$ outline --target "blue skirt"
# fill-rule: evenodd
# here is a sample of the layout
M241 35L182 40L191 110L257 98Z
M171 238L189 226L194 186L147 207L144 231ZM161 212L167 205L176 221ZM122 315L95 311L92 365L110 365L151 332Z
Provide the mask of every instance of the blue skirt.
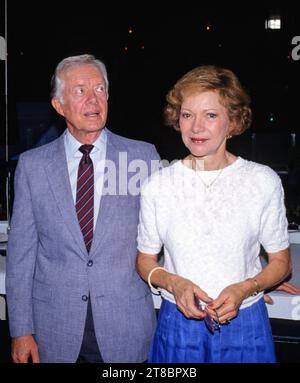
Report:
M221 325L220 330L211 333L203 320L198 320L188 319L178 310L176 305L164 299L160 309L157 327L152 343L149 358L150 363L276 363L274 344L270 324L266 307L264 300L260 299L259 301L248 307L239 311L238 316L232 320L226 325Z

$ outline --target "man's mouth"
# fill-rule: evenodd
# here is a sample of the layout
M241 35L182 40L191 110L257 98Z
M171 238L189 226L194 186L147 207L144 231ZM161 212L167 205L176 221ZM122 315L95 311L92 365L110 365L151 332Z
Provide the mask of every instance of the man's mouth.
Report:
M83 116L88 117L97 117L101 114L98 112L88 112L83 114L85 115Z

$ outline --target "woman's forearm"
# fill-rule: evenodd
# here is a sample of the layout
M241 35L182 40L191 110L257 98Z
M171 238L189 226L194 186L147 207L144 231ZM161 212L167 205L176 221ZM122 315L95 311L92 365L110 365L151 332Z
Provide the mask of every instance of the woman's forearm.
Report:
M143 280L148 281L148 277L152 270L157 267L161 267L157 261L157 255L151 255L138 252L136 263L136 267L139 274ZM174 279L178 277L174 274L168 272L162 268L163 269L158 269L154 271L151 275L151 284L154 286L165 289L172 293L173 287Z
M249 280L244 281L244 285L247 292L247 296L253 295L253 293L260 291L264 291L278 284L284 280L291 272L292 268L291 261L288 248L276 253L269 254L269 263L262 271L252 278L247 279Z

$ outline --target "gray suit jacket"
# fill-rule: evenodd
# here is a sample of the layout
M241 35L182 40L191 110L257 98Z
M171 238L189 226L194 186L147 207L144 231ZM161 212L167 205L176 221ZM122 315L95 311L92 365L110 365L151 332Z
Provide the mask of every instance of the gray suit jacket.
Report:
M155 313L151 296L148 288L135 271L136 244L139 204L139 196L125 195L102 195L100 208L92 245L89 256L87 253L75 210L70 184L65 153L63 136L49 144L23 153L20 157L15 176L15 199L8 244L6 285L9 320L11 336L34 334L37 341L42 362L75 362L79 353L83 336L87 306L85 298L90 294L97 340L104 362L140 362L147 359L150 341L155 325ZM119 152L127 152L128 160L141 159L149 163L159 157L153 145L120 137L108 131L107 144L107 159L116 163L117 175L119 169L118 158ZM135 173L128 173L128 179Z

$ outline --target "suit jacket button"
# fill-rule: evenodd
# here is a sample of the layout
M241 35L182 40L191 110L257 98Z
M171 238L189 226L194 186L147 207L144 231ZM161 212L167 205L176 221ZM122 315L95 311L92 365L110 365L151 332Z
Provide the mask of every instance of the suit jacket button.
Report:
M82 300L86 302L87 300L88 302L88 296L84 295L82 296Z
M89 260L87 264L87 266L91 267L93 265L93 261L91 260Z

